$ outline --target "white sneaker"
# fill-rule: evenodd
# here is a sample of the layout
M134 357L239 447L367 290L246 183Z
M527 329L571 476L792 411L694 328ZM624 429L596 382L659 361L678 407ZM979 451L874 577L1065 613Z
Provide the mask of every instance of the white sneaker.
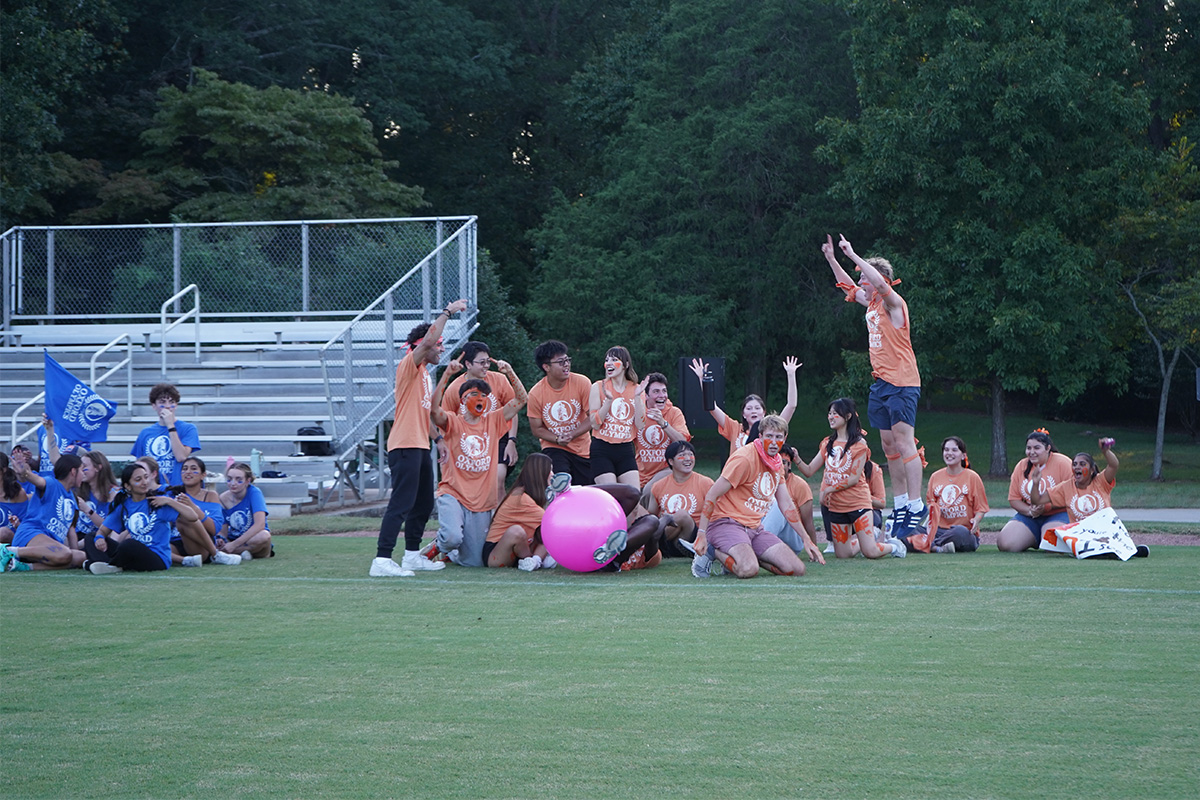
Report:
M694 577L699 578L707 578L711 576L710 572L712 561L706 554L697 554L693 559L691 566L691 572Z
M218 550L211 559L212 563L223 565L239 565L243 562L241 557Z
M831 554L835 552L833 543L828 541L823 552L825 554Z
M252 554L248 551L243 551L240 555L241 561L249 561L253 560Z
M907 548L903 541L894 537L887 540L893 547L891 554L893 557L900 558L905 558L907 554Z
M92 562L89 566L89 570L92 574L96 575L119 574L123 572L122 568L114 566L105 562Z
M412 577L416 574L412 570L403 568L392 559L377 557L373 559L369 572L369 576L374 577Z
M180 566L185 567L200 567L202 564L202 556L198 554L184 557L181 562Z
M402 569L414 571L433 571L440 570L445 568L445 562L437 561L432 561L417 551L405 551L401 564Z
M541 569L552 569L558 566L558 563L551 555L547 554L542 560Z
M531 572L542 566L542 560L538 555L533 555L527 558L523 558L518 561L518 569Z

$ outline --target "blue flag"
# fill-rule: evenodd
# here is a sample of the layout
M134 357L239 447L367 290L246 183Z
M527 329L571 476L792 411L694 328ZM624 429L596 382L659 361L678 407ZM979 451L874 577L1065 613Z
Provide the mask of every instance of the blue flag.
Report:
M84 383L78 380L49 355L45 350L45 405L47 415L54 421L56 434L61 440L87 442L104 442L107 438L108 421L116 414L117 404L104 400Z

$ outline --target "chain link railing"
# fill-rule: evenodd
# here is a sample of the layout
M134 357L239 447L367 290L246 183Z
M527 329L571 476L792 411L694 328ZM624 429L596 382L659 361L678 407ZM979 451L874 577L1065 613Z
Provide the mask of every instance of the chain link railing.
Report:
M294 319L317 319L350 315L372 303L404 273L474 217L111 226L27 227L13 228L0 237L3 271L4 327L23 321L157 319L160 303L191 283L197 285L204 300L206 321L279 315Z

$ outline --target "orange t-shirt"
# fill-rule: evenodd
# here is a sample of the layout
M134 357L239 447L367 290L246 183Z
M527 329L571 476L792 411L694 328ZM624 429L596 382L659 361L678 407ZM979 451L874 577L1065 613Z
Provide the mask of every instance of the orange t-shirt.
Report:
M872 462L873 466L872 475L868 480L870 496L873 502L878 502L886 506L886 490L881 468L878 464Z
M640 485L644 487L655 474L666 468L665 451L671 442L664 428L653 422L646 416L644 423L644 427L638 430L635 445L635 457L638 468ZM683 414L680 410L668 401L663 410L664 421L684 435L686 442L692 439Z
M429 432L431 403L434 385L428 370L424 366L415 364L414 354L410 351L397 366L395 381L395 401L394 422L388 437L387 445L388 451L400 448L430 449Z
M541 420L548 430L555 435L566 435L575 430L581 422L587 423L591 382L586 376L571 372L560 390L553 389L546 378L538 382L528 394L527 417ZM591 433L586 432L563 445L558 445L539 438L541 448L560 447L586 459L590 453Z
M926 503L931 508L937 507L939 515L938 527L944 528L959 525L970 528L972 520L977 513L985 513L990 510L984 485L979 475L967 467L958 476L951 476L947 467L937 471L930 477L926 495Z
M1115 485L1115 481L1110 485L1100 473L1094 478L1087 488L1079 489L1072 480L1057 485L1049 490L1050 501L1055 506L1065 506L1071 523L1078 522L1104 508L1112 506L1111 493Z
M487 413L476 425L469 424L465 418L453 413L446 414L445 439L449 449L449 460L443 467L437 494L448 494L454 497L468 510L478 512L493 510L497 502L497 447L499 440L509 429L510 421L505 419L502 411Z
M672 514L684 510L698 524L705 499L714 482L711 478L693 471L683 483L678 483L673 474L665 477L653 486L652 493L661 513Z
M508 379L499 372L487 371L486 380L492 391L488 396L488 411L495 411L502 407L515 397L515 392ZM470 379L469 374L464 372L452 381L443 394L442 409L448 413L456 414L466 417L466 408L460 397L459 391L463 383Z
M872 508L870 488L863 472L864 463L870 458L870 450L864 439L860 439L845 453L843 445L835 443L832 455L826 452L826 446L832 437L827 437L820 443L820 451L825 454L825 460L822 487L826 489L845 485L854 475L854 464L856 459L862 461L857 469L858 481L853 486L826 494L825 507L834 512L852 512Z
M739 448L727 461L721 474L733 487L717 500L709 521L721 518L729 518L748 528L756 528L760 526L765 515L769 509L779 483L783 479L782 469L778 472L771 471L762 461L754 445L750 444Z
M719 428L720 434L730 442L730 458L740 448L747 444L748 433L744 431L741 421L733 418L727 414L724 422Z
M490 526L486 542L498 542L509 528L516 525L524 529L528 541L532 544L537 529L540 525L545 510L523 491L509 495L496 511Z
M628 381L624 390L617 392L609 379L599 382L601 403L603 404L606 388L613 393L614 398L598 430L594 430L593 434L596 438L611 444L619 444L633 441L636 436L634 397L637 389L637 384Z
M904 323L899 329L892 324L881 294L876 293L868 305L865 315L868 332L868 349L873 376L897 387L920 387L920 377L910 337L910 318L906 302L897 295L903 313Z
M814 498L811 488L807 482L799 476L793 473L788 473L785 478L785 486L797 510L806 503L812 502Z
M1041 491L1048 495L1056 486L1066 483L1073 483L1074 479L1072 460L1061 453L1055 452L1050 454L1048 461L1043 469L1042 476ZM1028 504L1032 504L1031 492L1031 481L1023 477L1029 458L1023 458L1018 463L1011 476L1008 497L1010 504L1018 498ZM1043 516L1065 511L1065 506L1053 503L1052 496L1052 506L1043 510Z

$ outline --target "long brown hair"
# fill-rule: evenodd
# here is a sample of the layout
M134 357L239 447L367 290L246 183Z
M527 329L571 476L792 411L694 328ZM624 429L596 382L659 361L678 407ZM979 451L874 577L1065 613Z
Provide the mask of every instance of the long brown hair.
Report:
M82 483L76 493L85 500L89 492L94 498L102 503L108 503L111 497L113 488L117 488L117 481L111 465L106 456L101 451L88 451L80 454L81 459L88 459L95 468L95 476L89 481Z
M542 453L533 453L526 457L525 463L514 484L505 495L497 509L505 503L518 487L539 505L544 508L546 504L546 491L550 476L553 471L553 462L550 457Z

